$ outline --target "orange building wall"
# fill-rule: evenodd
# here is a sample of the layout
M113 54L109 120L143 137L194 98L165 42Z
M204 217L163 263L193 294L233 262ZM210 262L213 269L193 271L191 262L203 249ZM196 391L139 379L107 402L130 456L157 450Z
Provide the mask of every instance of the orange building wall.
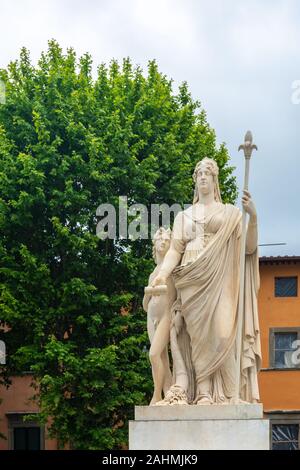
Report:
M300 327L300 262L296 264L274 264L270 265L260 264L260 270L261 284L258 303L261 335L262 351L262 370L259 375L259 382L261 398L265 411L276 410L300 410L300 369L296 370L271 370L269 360L269 328L292 327ZM274 277L298 276L298 297L275 297L274 292Z
M30 387L31 381L31 376L25 375L26 376L12 378L12 385L7 389L0 385L0 397L2 401L0 404L0 432L6 436L7 440L0 439L0 450L7 450L9 445L8 438L8 421L6 413L15 412L13 413L22 412L29 413L38 411L37 405L30 401L30 397L34 394L34 389ZM45 430L45 450L57 450L57 441L53 440L47 439L47 430Z

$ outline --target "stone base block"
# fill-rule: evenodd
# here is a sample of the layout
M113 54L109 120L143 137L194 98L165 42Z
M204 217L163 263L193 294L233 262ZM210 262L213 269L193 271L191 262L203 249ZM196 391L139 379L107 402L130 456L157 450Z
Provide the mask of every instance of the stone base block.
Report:
M244 404L240 405L185 405L163 406L135 407L135 421L129 421L129 450L221 450L225 449L236 450L269 450L269 421L262 418L264 413L261 404Z

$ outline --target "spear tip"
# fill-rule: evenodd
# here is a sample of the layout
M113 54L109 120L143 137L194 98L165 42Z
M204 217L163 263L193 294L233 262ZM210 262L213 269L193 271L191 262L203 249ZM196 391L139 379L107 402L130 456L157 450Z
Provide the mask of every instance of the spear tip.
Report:
M245 143L248 142L251 144L252 144L253 139L252 132L249 130L248 130L245 135Z
M246 159L250 159L251 157L252 152L254 149L257 150L257 146L256 145L251 142L253 142L253 138L252 134L250 130L248 130L245 135L244 142L244 144L240 145L238 149L238 150L242 150L244 151L244 155Z

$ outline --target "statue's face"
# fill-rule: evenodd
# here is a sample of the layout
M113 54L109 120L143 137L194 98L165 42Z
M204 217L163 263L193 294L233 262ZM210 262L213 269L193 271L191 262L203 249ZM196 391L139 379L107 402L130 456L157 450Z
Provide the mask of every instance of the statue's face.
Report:
M214 180L211 171L207 165L201 165L198 170L197 175L196 183L198 188L199 193L206 194L210 194L208 193L214 192Z
M167 252L170 246L170 235L166 233L162 233L158 239L156 240L155 245L157 253L159 253L163 255Z

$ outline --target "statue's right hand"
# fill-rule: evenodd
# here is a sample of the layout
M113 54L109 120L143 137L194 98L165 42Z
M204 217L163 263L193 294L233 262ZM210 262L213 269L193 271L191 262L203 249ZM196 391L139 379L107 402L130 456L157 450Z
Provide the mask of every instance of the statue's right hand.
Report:
M167 284L167 280L166 276L162 275L163 274L158 274L153 280L151 284L151 287L154 287L160 285L165 285Z

